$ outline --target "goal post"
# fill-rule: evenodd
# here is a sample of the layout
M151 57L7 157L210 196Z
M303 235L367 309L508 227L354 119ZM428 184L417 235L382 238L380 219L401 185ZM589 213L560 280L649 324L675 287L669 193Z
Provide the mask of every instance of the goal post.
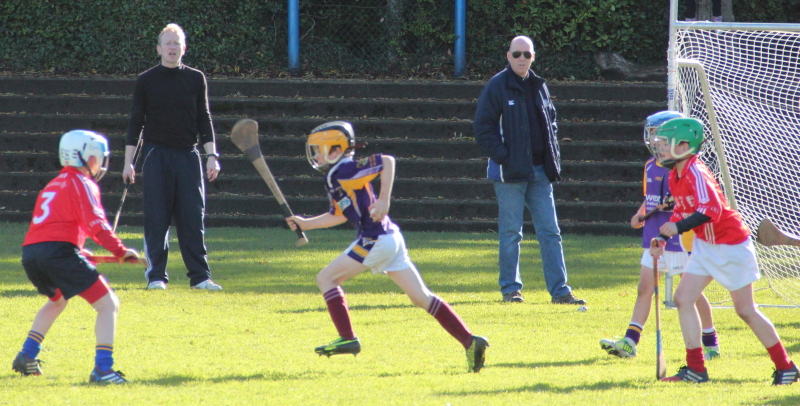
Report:
M800 24L681 22L675 19L676 1L671 0L670 47L668 51L668 107L703 121L708 142L704 144L701 159L708 165L721 185L732 207L738 210L747 225L755 233L762 219L769 216L785 233L800 234L800 64ZM800 248L788 246L766 246L755 244L762 274L766 280L757 283L757 287L764 286L795 306L800 305ZM712 304L729 300L726 290L713 283L706 292ZM757 297L758 302L770 300Z

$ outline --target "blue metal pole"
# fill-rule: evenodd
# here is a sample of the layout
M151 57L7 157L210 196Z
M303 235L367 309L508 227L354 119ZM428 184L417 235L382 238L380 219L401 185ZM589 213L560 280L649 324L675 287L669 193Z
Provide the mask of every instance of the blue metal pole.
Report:
M454 61L454 73L455 77L460 77L464 75L465 71L465 51L466 29L466 0L455 0L455 38Z
M289 70L291 74L299 74L300 70L299 47L299 0L288 0L288 48Z

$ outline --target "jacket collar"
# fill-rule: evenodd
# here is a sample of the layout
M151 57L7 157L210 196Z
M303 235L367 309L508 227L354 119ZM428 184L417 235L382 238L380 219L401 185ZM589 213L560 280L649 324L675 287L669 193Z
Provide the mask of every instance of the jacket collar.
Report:
M510 64L507 64L504 72L506 76L506 82L508 86L516 88L522 90L518 83L516 79L516 73L511 69ZM537 89L542 86L545 82L545 80L539 76L535 74L533 70L529 69L528 72L527 80L532 80L534 85L534 89Z

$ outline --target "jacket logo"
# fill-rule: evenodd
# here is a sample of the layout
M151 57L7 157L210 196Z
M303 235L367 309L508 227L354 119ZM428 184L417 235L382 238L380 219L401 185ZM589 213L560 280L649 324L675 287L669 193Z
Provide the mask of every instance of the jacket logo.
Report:
M346 208L350 207L352 204L351 200L348 198L346 197L339 201L338 200L338 204L340 211L344 212Z
M508 100L508 104L509 106L513 106L515 103L515 101L513 100Z

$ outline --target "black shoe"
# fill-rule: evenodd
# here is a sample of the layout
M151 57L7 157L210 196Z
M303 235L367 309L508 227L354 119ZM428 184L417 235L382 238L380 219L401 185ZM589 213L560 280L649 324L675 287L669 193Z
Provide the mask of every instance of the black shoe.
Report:
M339 354L351 354L355 356L361 351L361 347L359 339L355 338L351 340L346 340L340 337L335 340L325 345L321 346L315 348L315 352L321 356L324 355L329 356Z
M16 372L20 373L25 376L33 375L37 376L42 374L42 370L40 366L41 361L38 359L32 359L25 356L23 352L19 352L12 364L12 369Z
M484 367L485 361L485 352L489 345L487 340L483 337L473 335L472 337L473 341L470 347L466 351L466 355L468 366L468 370L471 372L479 372Z
M772 374L773 380L772 385L789 385L793 383L798 381L798 377L799 371L797 366L792 362L792 368L784 370L777 370Z
M582 299L576 299L571 292L564 295L552 299L552 304L566 304L581 305L585 305L586 301Z
M502 301L505 302L523 302L524 300L519 290L506 294L503 294L503 297Z
M687 366L682 366L676 375L669 377L662 378L661 381L670 382L681 382L700 383L704 383L709 381L708 372L707 370L701 373L695 371Z

